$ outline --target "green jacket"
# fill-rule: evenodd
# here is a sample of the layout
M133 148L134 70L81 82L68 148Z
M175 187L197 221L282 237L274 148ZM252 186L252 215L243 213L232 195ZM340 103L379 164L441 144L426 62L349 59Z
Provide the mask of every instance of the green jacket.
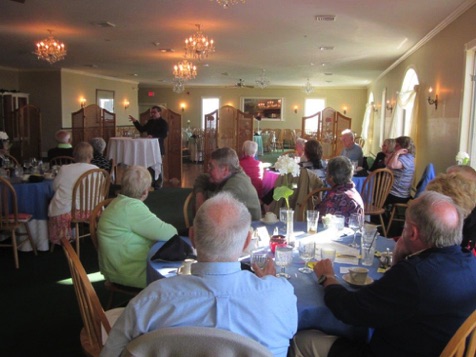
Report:
M164 222L151 212L141 200L120 195L113 200L102 214L99 221L98 228L99 254L99 264L100 270L107 280L124 285L141 288L146 287L146 261L149 250L156 241L167 241L178 232L176 228Z

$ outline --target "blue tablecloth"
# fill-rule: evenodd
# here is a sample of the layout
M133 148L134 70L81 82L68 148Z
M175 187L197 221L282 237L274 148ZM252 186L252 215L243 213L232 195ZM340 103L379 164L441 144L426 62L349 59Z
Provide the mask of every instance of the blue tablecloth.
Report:
M363 185L366 178L367 177L359 177L353 176L352 179L353 183L354 182L356 190L360 193L362 192Z
M53 180L45 180L38 183L14 183L13 186L17 194L18 208L18 212L32 214L34 219L41 220L48 220L48 209L49 203L54 194L52 186Z
M304 262L299 259L297 251L295 253L293 263L291 267L286 268L287 272L292 276L289 281L294 287L297 298L298 318L298 330L310 329L312 328L319 329L329 334L334 334L351 338L358 338L363 339L367 337L368 330L365 328L360 328L346 324L336 319L332 313L323 302L324 292L322 287L317 284L317 277L313 274L304 274L299 272L298 268L303 266ZM177 269L181 264L181 262L154 262L150 261L150 257L165 243L157 242L150 250L147 261L147 279L148 283L161 278L175 275ZM377 250L384 251L386 248L393 249L394 245L394 241L382 237L378 237L377 242ZM298 240L308 235L304 233L306 222L295 222L294 229ZM375 257L373 266L369 267L369 276L375 280L380 278L382 274L377 272L378 264L378 259ZM349 289L353 290L342 278L340 271L341 266L350 267L350 265L334 263L335 271L340 282ZM268 231L271 235L275 227L283 229L284 223L278 223L273 225L266 225ZM342 237L341 243L347 244L351 242L352 236ZM260 222L253 222L252 225L255 228L265 225ZM188 241L188 237L183 239Z

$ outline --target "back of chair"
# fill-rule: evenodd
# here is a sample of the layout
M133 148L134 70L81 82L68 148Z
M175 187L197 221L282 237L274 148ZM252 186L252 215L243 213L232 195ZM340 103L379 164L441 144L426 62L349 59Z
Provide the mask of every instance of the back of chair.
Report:
M50 161L50 167L57 165L60 166L73 163L75 162L74 158L69 156L59 156L52 158Z
M365 214L369 214L374 213L383 209L385 201L392 187L394 180L393 172L388 169L384 168L382 169L378 169L372 172L365 180L362 189L361 194L364 204L365 210Z
M465 321L456 332L450 340L442 352L440 356L443 357L451 357L455 356L460 357L472 357L476 356L476 309Z
M0 177L0 198L1 202L0 207L0 229L4 229L10 227L18 225L18 212L17 197L16 192L14 188L6 178Z
M62 238L61 242L67 259L71 274L85 331L90 344L93 349L99 353L102 348L102 338L101 325L107 334L110 332L111 328L110 324L102 307L95 291L88 277L86 272L77 255L69 242L66 238Z
M172 328L163 328L143 335L135 339L129 343L123 356L130 357L138 357L159 356L163 357L186 356L215 356L240 357L244 356L255 357L271 357L272 353L263 346L250 338L228 331L214 328L202 327L176 327Z
M194 195L193 196L193 192L191 192L186 198L186 199L183 206L183 213L185 225L186 228L189 228L191 225L191 219L192 221L193 217L191 217L192 219L189 218L189 214L192 213L193 213L193 209L191 209L191 205L190 204Z
M73 188L72 199L72 208L71 213L73 222L85 222L89 223L89 216L98 203L106 199L108 195L110 181L109 174L106 170L100 169L91 169L82 174L77 180Z
M322 187L312 191L308 194L306 198L303 202L299 203L299 211L297 219L299 221L306 221L305 212L307 210L314 210L317 205L321 203L324 198L326 194L332 188L328 187Z
M17 167L21 166L20 165L17 159L13 156L7 153L4 153L3 156L9 160L11 164L15 165Z
M109 198L98 203L91 213L89 217L89 228L92 242L96 249L97 251L99 246L98 242L97 231L97 226L100 217L105 208L106 207L110 204L113 199L114 198Z

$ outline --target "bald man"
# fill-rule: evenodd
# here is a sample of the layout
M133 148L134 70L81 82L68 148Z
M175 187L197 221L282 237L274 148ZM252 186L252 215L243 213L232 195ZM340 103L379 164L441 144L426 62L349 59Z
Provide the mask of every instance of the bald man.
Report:
M324 288L324 299L326 304L338 319L349 324L375 328L369 343L365 341L354 341L327 335L319 331L311 330L299 332L294 338L291 355L298 356L429 356L438 356L457 329L476 308L476 259L470 252L464 251L460 248L463 217L461 211L450 198L439 193L430 191L424 193L409 204L402 235L396 245L394 252L394 264L379 280L356 291L349 291L336 280L330 260L324 260L317 263L314 270L319 282Z

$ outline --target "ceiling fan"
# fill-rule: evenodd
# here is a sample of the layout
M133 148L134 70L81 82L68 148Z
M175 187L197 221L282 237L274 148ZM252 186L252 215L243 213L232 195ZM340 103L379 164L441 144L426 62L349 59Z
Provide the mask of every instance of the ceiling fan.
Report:
M237 83L232 86L229 87L236 88L254 88L254 86L248 85L246 85L244 80L240 78Z

